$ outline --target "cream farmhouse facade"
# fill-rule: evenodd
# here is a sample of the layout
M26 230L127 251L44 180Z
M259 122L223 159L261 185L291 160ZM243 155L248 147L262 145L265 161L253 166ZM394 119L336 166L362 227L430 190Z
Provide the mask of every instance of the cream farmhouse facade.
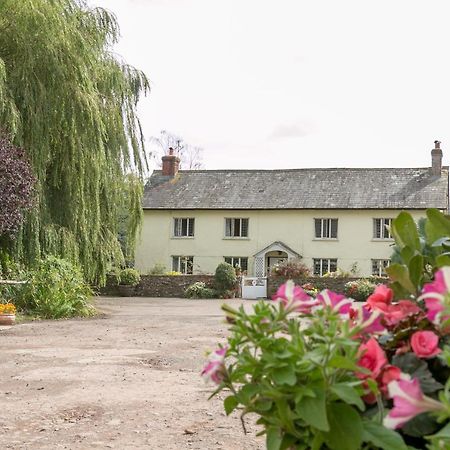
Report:
M340 268L346 271L356 267L361 275L381 275L389 264L393 245L388 226L401 210L409 211L416 220L424 216L426 208L436 208L448 213L448 166L443 167L441 145L437 140L431 153L432 165L426 168L401 168L258 170L178 170L179 160L172 152L163 157L163 168L153 173L145 189L143 204L144 214L141 236L136 251L136 267L145 274L156 264L162 264L169 270L185 273L213 273L219 263L225 261L239 266L250 275L265 276L272 266L287 259L300 258L317 276Z

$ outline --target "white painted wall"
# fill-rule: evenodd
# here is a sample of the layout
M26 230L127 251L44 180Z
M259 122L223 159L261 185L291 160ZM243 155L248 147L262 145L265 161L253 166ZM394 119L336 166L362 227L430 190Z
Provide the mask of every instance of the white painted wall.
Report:
M142 273L146 273L157 263L164 264L170 271L172 267L172 255L194 256L194 273L214 273L215 269L225 256L249 257L249 274L253 273L253 255L275 241L281 241L303 256L304 261L312 270L313 258L338 258L338 268L349 270L356 261L361 275L371 275L371 259L388 259L392 253L391 246L394 241L378 241L373 239L373 218L395 218L400 211L386 210L256 210L252 211L244 210L219 210L169 211L145 210L141 236L136 248L136 266ZM338 218L338 238L334 240L315 240L314 235L314 218ZM249 238L225 238L225 217L249 217ZM173 219L178 217L195 217L195 236L191 238L173 238ZM410 211L415 220L425 216L425 210L420 211Z

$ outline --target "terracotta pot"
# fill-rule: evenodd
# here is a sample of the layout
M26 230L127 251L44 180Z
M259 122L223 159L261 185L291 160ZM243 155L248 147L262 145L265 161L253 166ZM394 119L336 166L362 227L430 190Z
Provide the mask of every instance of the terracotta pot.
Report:
M0 314L0 326L5 325L14 325L16 316L15 314Z

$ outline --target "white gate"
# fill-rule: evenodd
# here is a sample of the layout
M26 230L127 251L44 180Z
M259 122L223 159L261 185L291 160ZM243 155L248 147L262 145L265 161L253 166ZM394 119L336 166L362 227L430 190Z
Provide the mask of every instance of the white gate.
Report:
M242 299L248 299L267 298L267 277L248 277L244 276L242 279Z

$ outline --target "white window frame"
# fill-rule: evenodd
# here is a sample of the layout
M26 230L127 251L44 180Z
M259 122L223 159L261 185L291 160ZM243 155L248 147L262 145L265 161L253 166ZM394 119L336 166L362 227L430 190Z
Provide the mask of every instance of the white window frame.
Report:
M325 274L332 271L330 271L331 262L335 260L335 269L333 272L337 271L338 263L338 259L336 258L313 258L313 275L322 277ZM316 271L315 273L316 261L320 261L320 271L317 275Z
M388 259L371 259L371 270L372 276L376 276L383 277L387 276L385 269L390 266L392 260Z
M195 218L189 217L178 217L173 219L173 232L172 236L175 238L193 238L195 233ZM183 232L183 221L186 221L186 234L182 234Z
M193 274L194 258L193 256L172 256L172 270L176 272L179 272L183 274Z
M226 217L224 225L225 225L224 235L226 239L248 239L249 235L249 218L230 217ZM244 237L242 234L242 223L243 219L247 221L247 233ZM240 233L239 235L235 235L235 221L236 221L239 220L239 229ZM232 221L230 223L230 227L227 226L228 221ZM229 227L230 229L230 235L227 234L228 230Z
M314 218L314 235L315 239L326 240L337 240L338 236L338 218ZM336 221L336 236L331 236L332 232L332 221ZM317 236L316 231L316 221L320 221L320 236Z
M376 240L393 240L392 236L389 229L386 227L390 227L392 223L393 218L373 218L373 239ZM378 227L378 223L379 221L379 225ZM379 234L378 232L379 229Z
M227 262L229 261L226 260L231 260L231 262L229 262L234 268L238 265L242 271L248 271L248 257L242 257L228 256L224 256L224 261ZM246 260L246 268L243 268L242 264L242 260Z

